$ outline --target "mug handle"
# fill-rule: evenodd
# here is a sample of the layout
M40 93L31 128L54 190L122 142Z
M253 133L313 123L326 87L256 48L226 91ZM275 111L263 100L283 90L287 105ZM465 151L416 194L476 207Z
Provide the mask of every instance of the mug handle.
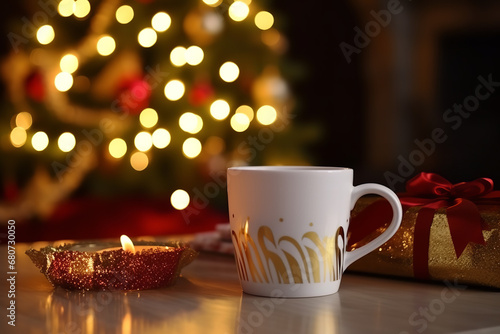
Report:
M389 201L393 211L393 215L391 223L384 232L373 240L357 249L345 253L344 270L355 261L381 246L393 236L401 225L402 215L402 207L399 199L395 193L387 187L373 183L367 183L357 186L355 186L351 194L351 210L353 209L356 202L361 196L368 194L375 194L383 197Z

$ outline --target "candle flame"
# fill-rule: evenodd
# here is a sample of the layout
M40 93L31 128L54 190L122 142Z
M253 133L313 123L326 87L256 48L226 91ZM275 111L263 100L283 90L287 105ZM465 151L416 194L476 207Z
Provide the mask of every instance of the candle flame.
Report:
M120 241L122 246L122 250L131 252L135 254L135 249L134 245L132 241L128 236L124 235L123 234L120 238Z

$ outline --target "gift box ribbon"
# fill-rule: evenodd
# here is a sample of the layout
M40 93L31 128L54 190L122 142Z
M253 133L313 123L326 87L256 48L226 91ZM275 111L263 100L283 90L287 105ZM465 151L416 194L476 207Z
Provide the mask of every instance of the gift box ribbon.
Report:
M480 178L470 182L464 182L453 184L444 178L434 173L420 173L406 183L406 193L398 194L404 211L411 207L419 207L414 229L413 268L415 278L429 279L428 257L429 251L430 231L435 213L439 209L445 209L451 236L457 258L459 258L469 243L485 244L482 231L487 228L483 223L477 204L500 204L500 191L493 191L493 181L488 178ZM351 225L349 245L360 241L376 229L384 226L391 215L390 205L385 201L376 201L355 217L354 216Z

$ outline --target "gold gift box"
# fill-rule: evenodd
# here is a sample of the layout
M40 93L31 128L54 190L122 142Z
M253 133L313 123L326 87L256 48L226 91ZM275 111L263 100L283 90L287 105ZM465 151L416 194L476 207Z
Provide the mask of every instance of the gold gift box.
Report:
M439 209L434 214L429 237L428 263L429 279L436 281L452 281L462 284L500 288L500 205L477 205L484 222L483 235L486 245L469 243L461 255L457 258L451 236L445 208ZM414 278L414 239L415 225L419 207L410 207L404 214L400 228L390 240L379 248L354 263L349 267L351 271L400 277ZM382 226L362 240L348 245L348 250L361 247L384 230L386 226ZM377 199L373 198L361 198L352 212L353 218Z

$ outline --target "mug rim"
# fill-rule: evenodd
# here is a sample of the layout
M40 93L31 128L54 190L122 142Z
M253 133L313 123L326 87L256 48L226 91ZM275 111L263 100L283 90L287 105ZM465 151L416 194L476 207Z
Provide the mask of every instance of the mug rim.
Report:
M230 167L226 170L231 171L242 171L265 172L333 172L335 173L348 171L352 171L352 168L344 167L317 166L236 166L234 167Z

